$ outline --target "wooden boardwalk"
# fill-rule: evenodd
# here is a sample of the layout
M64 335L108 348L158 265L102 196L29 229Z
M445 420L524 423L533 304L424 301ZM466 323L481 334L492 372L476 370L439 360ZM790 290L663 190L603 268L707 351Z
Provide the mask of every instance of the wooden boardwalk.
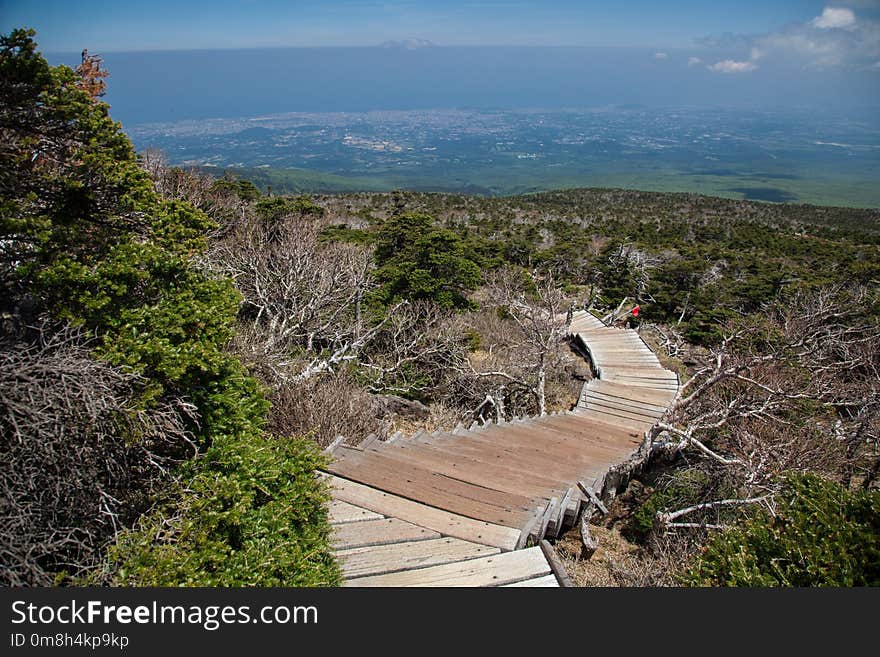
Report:
M337 446L326 474L335 494L330 510L336 553L349 586L559 586L564 577L542 538L557 536L576 521L582 502L601 484L608 469L629 459L678 393L678 376L664 368L634 330L607 327L589 313L577 312L570 326L571 339L588 355L596 378L586 383L576 407L568 412L431 434L422 432L390 442L373 441L357 447Z

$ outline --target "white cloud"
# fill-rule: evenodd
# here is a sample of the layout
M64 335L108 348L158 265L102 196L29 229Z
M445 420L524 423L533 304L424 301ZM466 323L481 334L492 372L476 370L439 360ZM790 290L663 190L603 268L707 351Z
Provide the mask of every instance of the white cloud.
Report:
M843 7L825 7L821 15L807 22L793 24L764 35L750 36L726 34L721 37L704 39L700 42L709 47L723 47L729 49L749 49L749 58L739 64L746 64L777 59L786 59L796 62L807 68L821 70L839 67L870 69L880 57L880 22L859 17L851 9ZM713 70L729 72L730 65L718 66L724 62L719 62ZM744 72L755 69L741 65L736 72Z
M822 14L811 21L811 24L817 28L822 29L850 28L856 25L856 18L854 13L851 9L838 7L825 7Z
M758 67L754 62L748 61L736 61L727 59L727 60L720 61L707 67L711 71L718 73L731 74L751 72L757 69Z
M702 63L703 60L699 57L691 56L693 57L689 57L688 62L688 66L691 67L696 66Z
M654 55L654 59L659 60L664 60L668 58L668 54L665 52L656 52Z

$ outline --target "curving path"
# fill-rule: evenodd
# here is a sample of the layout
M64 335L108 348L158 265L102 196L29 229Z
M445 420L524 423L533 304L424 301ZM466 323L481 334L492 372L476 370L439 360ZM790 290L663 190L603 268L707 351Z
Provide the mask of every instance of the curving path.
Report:
M629 460L673 400L678 389L678 376L664 368L634 330L608 327L587 312L575 312L569 329L571 338L589 358L596 378L585 384L577 406L571 411L507 422L411 436L383 442L367 439L357 447L339 446L332 450L334 460L324 474L332 484L334 497L330 510L337 556L349 586L557 586L566 579L543 538L556 536L574 524L588 493L601 492L608 469Z

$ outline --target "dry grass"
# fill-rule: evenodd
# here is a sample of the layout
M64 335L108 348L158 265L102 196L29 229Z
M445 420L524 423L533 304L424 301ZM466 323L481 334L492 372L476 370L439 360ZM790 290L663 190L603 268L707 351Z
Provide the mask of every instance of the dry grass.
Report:
M617 529L591 525L590 532L593 537L598 540L599 547L590 559L583 559L581 552L582 546L578 527L574 528L568 532L556 543L555 548L575 586L586 587L613 587L623 585L619 576L621 566L629 566L638 559L639 548L625 539Z

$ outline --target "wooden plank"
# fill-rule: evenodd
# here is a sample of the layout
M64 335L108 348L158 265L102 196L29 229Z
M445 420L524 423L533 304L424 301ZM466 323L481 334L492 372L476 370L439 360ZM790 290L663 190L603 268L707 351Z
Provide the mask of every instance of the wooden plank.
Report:
M433 539L366 547L361 547L338 551L336 555L345 577L350 578L394 572L461 561L500 553L501 549L450 537L442 537Z
M570 481L570 473L588 467L611 460L616 461L622 453L628 453L632 441L638 441L635 436L621 439L616 446L590 439L587 435L568 438L547 434L540 438L536 435L539 429L533 429L527 434L495 434L483 433L465 436L454 442L435 441L430 444L437 449L442 449L451 454L462 454L537 471L548 477ZM619 427L607 426L608 431L620 431Z
M520 453L531 453L548 458L577 458L586 450L594 449L598 452L608 451L616 453L621 445L625 445L635 438L630 432L611 426L595 426L574 415L552 417L546 416L534 421L530 426L510 427L505 430L487 431L482 438L492 443L500 443L514 447Z
M587 394L580 402L583 407L591 404L595 406L609 409L613 412L622 412L645 418L653 424L665 414L666 410L661 410L651 407L638 406L634 404L610 400L608 398L593 394Z
M378 440L378 435L374 433L371 433L362 441L356 446L361 449L365 449L376 441Z
M474 484L493 488L500 491L526 496L544 495L548 490L563 490L567 481L544 477L525 469L508 467L505 462L497 463L487 459L481 460L469 455L449 453L436 450L428 443L382 449L381 453L384 458L405 463L415 463L432 469L436 472Z
M558 587L560 586L556 578L553 574L544 576L503 585L503 587Z
M558 582L559 586L564 587L572 587L573 585L561 561L553 548L548 541L541 539L540 546L545 557L552 571Z
M323 450L325 453L332 454L338 446L339 447L345 440L345 436L339 435Z
M675 375L669 371L661 367L655 367L636 364L630 365L624 362L616 361L613 366L603 366L603 371L606 375L625 376L636 379L640 379L655 380L663 382L677 383L677 379Z
M594 389L609 394L661 405L667 405L674 395L667 391L640 390L621 384L599 379L593 379L586 384L590 389Z
M629 429L642 435L655 423L649 420L636 420L607 412L579 407L577 413L583 417L624 429Z
M529 539L537 535L536 527L538 523L540 523L543 517L543 507L536 507L535 513L532 517L522 529L521 533L515 548L518 550L526 547L528 543Z
M577 497L577 491L576 487L570 487L562 499L560 506L560 516L557 525L558 528L556 536L558 536L566 526L568 520L572 518L571 508L573 498Z
M622 385L644 388L648 388L652 390L657 390L674 392L678 392L678 384L672 383L660 383L649 381L644 381L629 379L621 376L609 375L603 378L604 381L609 381L613 383L618 383Z
M601 501L592 487L588 486L582 481L577 482L579 488L587 495L590 500L603 514L607 515L608 511L603 502Z
M575 493L571 496L569 504L566 509L566 522L567 526L573 526L575 523L580 512L581 506L585 498L582 496L577 486L573 486L571 490Z
M632 430L609 423L593 419L587 420L582 413L574 412L568 415L551 418L542 418L538 424L561 432L577 440L577 444L584 446L588 445L592 442L598 443L597 446L615 449L621 445L628 445L634 440L639 440L642 432Z
M610 451L608 446L597 446L585 442L580 450L573 449L564 455L556 456L541 450L542 443L536 442L527 448L517 445L506 444L503 440L483 438L483 439L449 445L437 444L434 448L447 451L451 457L462 454L470 455L476 458L492 460L517 467L539 471L546 476L565 481L574 481L579 477L573 475L582 472L598 472L632 453L636 446L620 447L617 452Z
M340 550L362 546L379 545L409 541L425 540L440 537L439 533L396 518L384 518L352 523L345 523L331 526L333 530L331 540L335 549Z
M616 362L614 366L603 366L602 371L605 376L611 376L638 381L654 382L673 385L677 385L678 381L674 374L662 368L656 367L629 366Z
M480 452L468 453L463 450L459 452L457 447L472 446L477 444L466 438L458 440L446 440L442 437L436 440L397 445L381 450L382 455L410 460L432 466L439 472L473 481L481 479L467 479L470 473L482 473L487 478L497 478L507 481L549 487L562 486L566 481L537 471L532 468L490 458L480 458Z
M659 396L653 400L639 398L638 394L633 392L634 389L628 388L628 394L624 394L603 389L597 386L597 387L588 388L584 390L584 396L592 396L612 402L628 405L645 410L654 411L662 413L668 409L671 399L669 395Z
M557 500L557 504L553 509L547 529L547 535L555 538L562 532L562 524L564 517L567 500L563 499L561 500Z
M418 569L350 579L344 584L348 586L410 587L414 586L427 587L496 586L537 578L553 573L540 546L528 549L502 553L497 555Z
M539 542L545 535L551 520L553 517L559 504L558 498L554 497L548 503L541 520L536 537Z
M558 479L557 475L551 474L553 464L569 459L582 459L584 450L595 448L600 451L609 448L609 444L597 435L587 423L577 423L577 419L564 416L546 416L527 425L511 426L464 435L453 441L438 440L426 445L452 454L459 450L463 455L471 451L474 459L492 461L497 456L512 457L510 461L505 460L497 464L507 467L540 473L539 476L552 479ZM618 427L605 426L603 431L616 434L610 440L627 439ZM574 419L571 427L560 428L552 424L553 420L559 420L564 423L566 419ZM517 463L517 457L526 463ZM485 452L485 459L479 456Z
M404 467L375 453L363 452L341 448L345 458L340 458L328 466L328 470L335 474L405 498L440 508L475 519L516 528L526 523L535 499L502 492L454 479L411 464Z
M581 406L589 410L595 410L600 412L631 419L638 421L645 421L651 426L663 415L659 413L637 410L631 410L619 404L598 399L594 397L589 397L581 402Z
M333 475L325 475L334 491L335 498L387 516L393 516L446 535L507 550L513 550L519 538L520 530L475 520L403 498Z
M329 520L331 524L339 524L358 521L379 519L383 517L382 515L366 509L338 500L332 500L329 506Z

